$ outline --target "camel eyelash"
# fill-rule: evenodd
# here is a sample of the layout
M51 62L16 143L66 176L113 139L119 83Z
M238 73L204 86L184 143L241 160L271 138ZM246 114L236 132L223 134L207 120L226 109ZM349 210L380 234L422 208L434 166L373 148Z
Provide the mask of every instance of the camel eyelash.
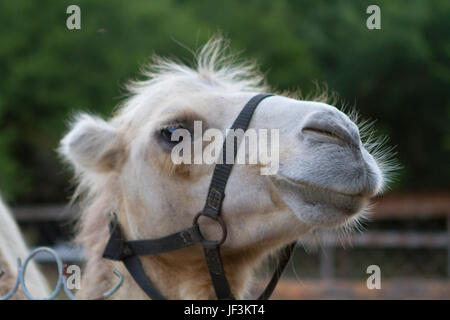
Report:
M165 149L169 151L171 150L173 146L181 142L182 138L177 140L172 140L172 136L175 131L179 129L187 129L185 125L183 123L179 122L172 122L174 123L167 124L163 126L156 132L157 136L158 139Z
M181 122L174 122L167 124L164 125L159 129L162 130L174 127L184 127L184 126L183 122L179 121Z
M173 118L168 120L158 128L155 133L158 139L165 149L171 150L173 146L180 142L182 140L176 141L172 141L172 134L178 129L183 129L188 131L192 136L194 133L195 121L200 121L204 130L205 126L205 122L203 118L195 114L188 113L187 115L183 113L182 117Z

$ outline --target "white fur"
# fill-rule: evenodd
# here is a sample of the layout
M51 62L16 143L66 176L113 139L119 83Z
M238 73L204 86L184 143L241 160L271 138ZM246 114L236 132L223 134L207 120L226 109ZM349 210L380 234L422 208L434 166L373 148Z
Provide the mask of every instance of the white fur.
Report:
M29 253L29 252L23 238L17 225L8 209L0 197L0 269L4 269L5 273L0 279L0 295L4 295L12 289L11 283L15 281L17 277L17 259L21 257L22 263ZM27 289L36 297L45 297L49 296L50 291L47 283L44 277L38 269L35 263L33 261L28 264L26 276ZM13 297L24 297L19 293Z

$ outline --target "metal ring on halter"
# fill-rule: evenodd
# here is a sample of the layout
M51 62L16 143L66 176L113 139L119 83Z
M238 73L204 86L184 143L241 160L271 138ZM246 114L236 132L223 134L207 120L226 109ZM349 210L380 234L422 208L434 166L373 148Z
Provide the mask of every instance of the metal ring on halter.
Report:
M202 211L201 211L195 215L193 222L193 225L198 225L198 221L201 216L203 216L211 219L218 222L221 227L222 231L222 236L220 240L218 242L218 246L221 246L225 241L227 237L227 230L226 225L221 216L217 216L216 219L212 218L208 216L205 215L204 216ZM203 233L202 236L203 238Z

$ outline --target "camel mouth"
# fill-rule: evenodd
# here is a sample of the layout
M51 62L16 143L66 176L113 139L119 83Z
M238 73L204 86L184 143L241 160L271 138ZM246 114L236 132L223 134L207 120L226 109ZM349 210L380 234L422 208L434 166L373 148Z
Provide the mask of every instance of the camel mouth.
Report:
M359 193L353 193L342 191L335 190L328 187L324 187L313 184L300 180L295 180L290 178L283 175L277 175L276 178L284 181L294 186L300 187L303 188L314 188L319 189L326 192L329 192L344 196L353 197L363 197L363 195Z
M299 199L303 202L303 207L329 213L332 212L332 216L339 216L345 219L358 213L367 205L369 198L359 193L348 193L344 191L336 190L302 181L292 179L283 175L276 175L274 180L276 184L280 185L281 189L288 192L291 199L294 195L294 198Z

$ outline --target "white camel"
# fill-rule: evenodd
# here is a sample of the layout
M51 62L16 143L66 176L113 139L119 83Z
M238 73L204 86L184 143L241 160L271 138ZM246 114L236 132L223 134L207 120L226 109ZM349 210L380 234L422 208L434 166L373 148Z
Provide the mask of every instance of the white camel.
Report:
M147 80L134 82L129 85L130 97L108 121L95 116L83 114L76 117L70 130L61 143L60 152L73 167L78 180L77 196L83 198L84 208L80 218L78 241L84 246L87 261L79 297L88 299L97 297L113 286L116 280L112 275L112 270L117 267L125 276L124 284L113 297L119 299L145 299L146 295L137 285L120 262L102 259L102 254L109 236L108 225L110 212L115 212L128 240L135 240L161 237L190 226L196 213L203 208L214 166L206 164L173 164L171 151L175 143L170 139L174 128L192 130L194 121L202 121L204 128L217 128L223 132L229 128L247 101L257 93L272 92L252 63L238 63L224 53L226 48L222 39L212 39L198 52L196 66L191 68L180 63L156 57L145 73ZM370 152L373 148L361 142L358 126L339 110L323 102L299 100L281 93L263 100L256 110L250 124L250 128L279 129L279 171L274 175L260 175L260 168L268 164L235 165L231 174L222 208L222 215L228 227L228 237L222 247L224 266L232 291L238 299L247 297L254 271L263 259L283 246L314 230L353 224L364 212L370 198L379 193L386 183L387 165ZM147 275L163 295L171 299L211 299L215 296L200 246L152 256L142 256L141 260ZM220 232L215 224L205 221L201 229L206 238L215 239Z
M23 262L29 254L27 247L18 227L10 212L0 197L0 272L4 273L0 279L0 297L4 296L10 292L14 285L18 276L17 259L20 258ZM33 296L39 298L48 297L50 292L49 288L44 276L41 273L35 263L32 260L28 265L26 271L26 282L27 288ZM25 299L23 292L19 286L19 290L10 299Z

